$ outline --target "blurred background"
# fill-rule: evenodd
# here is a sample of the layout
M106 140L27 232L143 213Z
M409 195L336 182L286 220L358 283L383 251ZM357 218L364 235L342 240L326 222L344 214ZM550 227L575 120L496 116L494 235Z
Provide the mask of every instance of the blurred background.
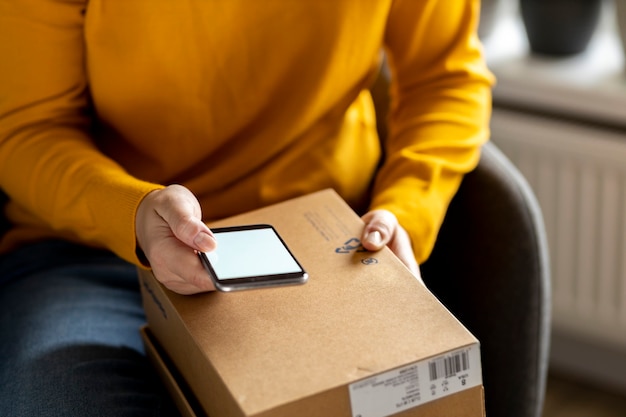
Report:
M626 415L626 59L626 0L483 0L479 30L491 69L498 79L494 92L494 109L492 121L492 139L523 173L536 194L543 212L550 249L553 294L552 343L545 417L577 416L614 417Z

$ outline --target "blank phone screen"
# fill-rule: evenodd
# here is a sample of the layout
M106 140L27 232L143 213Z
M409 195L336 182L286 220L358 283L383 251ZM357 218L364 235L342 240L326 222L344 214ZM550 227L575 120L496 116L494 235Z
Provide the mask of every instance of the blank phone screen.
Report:
M272 227L254 229L218 232L214 233L217 241L217 250L205 253L219 280L225 280L261 276L304 272L276 233Z

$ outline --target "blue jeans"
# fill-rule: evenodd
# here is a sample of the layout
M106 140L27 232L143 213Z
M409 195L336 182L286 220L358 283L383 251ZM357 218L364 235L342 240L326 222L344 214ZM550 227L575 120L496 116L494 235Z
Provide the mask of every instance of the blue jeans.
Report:
M135 267L107 252L93 250L63 242L55 241L30 245L0 259L0 416L117 416L174 416L178 414L145 355L138 330L145 321Z

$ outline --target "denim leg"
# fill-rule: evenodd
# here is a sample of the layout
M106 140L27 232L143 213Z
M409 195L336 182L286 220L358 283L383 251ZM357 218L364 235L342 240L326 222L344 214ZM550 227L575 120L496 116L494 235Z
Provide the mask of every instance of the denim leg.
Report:
M63 265L37 271L11 280L0 288L0 416L8 416L166 416L177 415L168 396L144 355L138 329L145 321L134 267L111 256L75 265Z

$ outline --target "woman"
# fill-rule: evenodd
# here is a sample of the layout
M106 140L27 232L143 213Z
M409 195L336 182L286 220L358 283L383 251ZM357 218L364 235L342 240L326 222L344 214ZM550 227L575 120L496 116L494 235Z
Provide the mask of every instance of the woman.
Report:
M143 320L134 266L151 267L160 281L175 292L190 294L214 289L194 252L213 250L216 241L204 223L328 187L334 188L364 218L363 242L372 251L388 244L416 275L431 250L446 209L463 176L477 164L480 146L487 140L491 81L476 34L479 1L394 0L350 1L206 1L0 0L0 188L10 197L5 212L12 228L0 240L0 334L3 340L0 409L1 415L151 415L170 412L145 362L137 330ZM388 57L393 78L391 115L383 165L378 169L381 152L369 87L379 68L382 49Z

